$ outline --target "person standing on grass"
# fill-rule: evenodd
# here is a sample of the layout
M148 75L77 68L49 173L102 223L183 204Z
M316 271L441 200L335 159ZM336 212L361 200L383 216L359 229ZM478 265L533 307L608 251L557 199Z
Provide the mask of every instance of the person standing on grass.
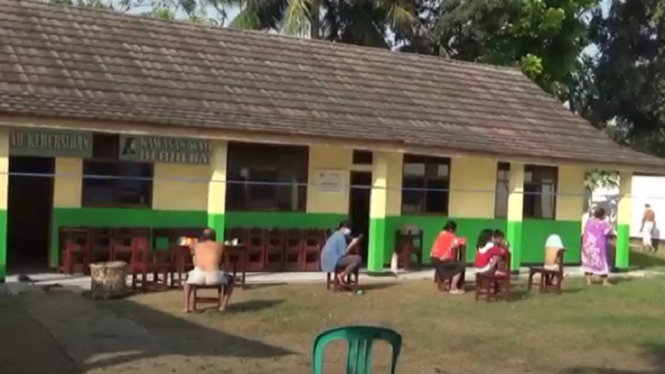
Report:
M362 263L361 256L351 253L360 242L362 235L358 237L350 239L351 229L348 221L343 221L338 225L337 229L327 240L321 252L321 268L323 272L330 273L334 273L337 267L341 267L345 270L337 276L340 284L345 284L345 277L359 269Z
M645 204L645 208L641 225L640 232L642 232L643 238L643 249L647 251L654 251L652 237L655 227L655 213L649 204Z
M450 294L463 294L464 291L460 284L462 274L465 270L465 264L457 260L457 251L463 249L466 242L464 238L456 237L457 224L453 221L448 221L434 242L431 253L431 262L435 268L435 273L437 280L451 279Z
M592 276L600 276L602 280L602 284L607 286L611 285L608 280L609 268L607 249L608 235L612 232L611 225L605 218L605 210L599 206L593 213L593 217L589 219L585 226L583 236L583 243L581 257L582 266L588 286L592 284Z
M220 270L219 267L223 254L223 246L216 241L216 235L215 230L208 228L203 231L202 240L190 246L193 251L193 259L194 269L189 272L184 287L184 312L188 313L191 312L191 303L192 285L224 285L224 291L220 296L220 306L219 311L223 312L228 304L230 298L233 291L235 279L232 275Z

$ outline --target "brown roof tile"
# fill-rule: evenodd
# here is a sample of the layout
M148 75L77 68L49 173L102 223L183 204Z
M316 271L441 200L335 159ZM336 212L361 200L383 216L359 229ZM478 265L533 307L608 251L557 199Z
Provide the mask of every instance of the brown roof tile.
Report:
M34 1L0 0L0 113L22 114L50 117L128 121L343 138L355 137L360 132L365 139L399 142L415 145L469 151L482 151L499 146L500 153L508 155L662 167L665 161L620 147L584 120L574 115L516 70L446 60L438 58L221 28L202 27L180 23L161 21L91 9L56 6Z

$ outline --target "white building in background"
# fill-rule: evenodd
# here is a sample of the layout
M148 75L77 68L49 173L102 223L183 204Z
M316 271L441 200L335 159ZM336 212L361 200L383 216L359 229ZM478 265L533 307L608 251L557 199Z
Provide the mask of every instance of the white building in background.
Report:
M665 229L665 177L661 176L641 176L637 175L632 177L632 202L630 232L631 239L641 237L640 230L645 204L650 204L656 215L656 227L653 238L657 239L661 239L660 228ZM608 212L611 222L615 225L619 191L619 187L609 188L597 187L587 201L591 204L595 204L603 208ZM588 216L587 212L583 219L585 223Z

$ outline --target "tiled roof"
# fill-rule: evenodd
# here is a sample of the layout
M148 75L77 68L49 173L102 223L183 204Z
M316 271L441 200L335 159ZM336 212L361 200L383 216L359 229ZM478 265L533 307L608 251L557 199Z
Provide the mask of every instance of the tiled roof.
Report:
M536 157L626 165L665 166L665 161L620 147L581 118L574 115L517 70L451 61L436 57L396 53L384 50L227 29L156 20L99 10L51 5L33 1L0 0L0 113L75 119L92 119L189 126L337 138L361 138L454 150L492 152L511 156Z

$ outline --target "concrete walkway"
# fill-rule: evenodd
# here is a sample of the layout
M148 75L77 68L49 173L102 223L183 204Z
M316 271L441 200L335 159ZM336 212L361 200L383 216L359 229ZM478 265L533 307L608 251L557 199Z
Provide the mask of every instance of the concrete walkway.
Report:
M325 282L325 274L318 272L279 272L277 273L247 273L247 284L305 283ZM41 274L29 274L37 286L47 286L58 284L64 287L85 291L90 289L90 277L81 275L66 275L54 273L45 273ZM360 276L361 283L374 283L433 279L433 269L406 272L401 270L397 278L391 275L383 276L370 276L363 269ZM8 276L4 287L0 286L0 295L4 290L12 294L22 293L29 285L18 282L17 276ZM609 275L613 279L630 278L639 278L662 275L665 273L647 270L639 270L622 273L615 273ZM569 277L582 277L583 273L580 267L565 267ZM520 268L519 278L524 279L528 273L528 267ZM385 269L387 275L390 269ZM467 280L471 279L467 274ZM469 273L473 272L472 268Z

